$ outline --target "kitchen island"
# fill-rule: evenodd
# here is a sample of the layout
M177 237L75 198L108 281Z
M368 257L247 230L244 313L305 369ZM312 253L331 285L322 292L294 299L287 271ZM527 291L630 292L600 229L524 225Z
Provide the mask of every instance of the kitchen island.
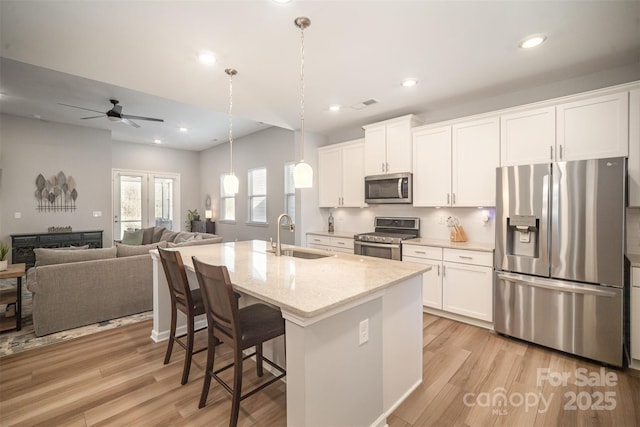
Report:
M308 259L285 256L276 257L265 241L247 241L180 248L191 286L197 287L191 256L195 256L205 263L227 266L234 289L243 294L242 305L258 300L280 308L286 325L286 363L282 342L274 339L272 348L265 347L265 353L278 364L287 363L287 424L291 426L384 426L388 415L422 382L422 273L428 270L429 266L337 253L329 253L306 248L282 247L325 256L315 259ZM151 337L155 342L169 338L170 305L166 281L158 255L151 251L154 262L154 321Z

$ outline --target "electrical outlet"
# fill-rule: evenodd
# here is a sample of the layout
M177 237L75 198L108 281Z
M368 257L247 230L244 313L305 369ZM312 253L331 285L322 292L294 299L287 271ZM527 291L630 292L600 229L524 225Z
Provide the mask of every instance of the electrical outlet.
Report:
M438 224L440 225L444 225L445 221L444 215L440 215L438 218Z
M369 320L368 318L366 319L361 321L359 325L359 345L361 345L367 342L368 342L369 336Z
M14 219L21 219L21 212L15 212L14 215Z

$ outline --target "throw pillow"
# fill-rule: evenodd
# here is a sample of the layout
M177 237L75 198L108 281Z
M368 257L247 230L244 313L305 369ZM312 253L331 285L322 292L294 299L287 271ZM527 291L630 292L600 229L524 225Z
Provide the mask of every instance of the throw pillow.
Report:
M143 234L144 230L140 229L136 229L138 230L128 231L124 231L123 240L122 238L122 243L130 245L141 245L143 240Z
M166 229L166 227L161 227L155 226L157 227L153 227L153 234L151 242L154 243L161 241L162 234L163 234Z
M160 241L162 242L148 244L144 245L129 245L121 243L116 243L117 253L117 257L124 257L141 255L148 254L150 250L156 249L158 247L163 248L167 247L167 241Z
M160 240L163 241L172 242L174 239L178 234L178 232L176 232L169 230L165 229L162 234Z
M192 240L195 238L195 234L190 232L181 232L177 234L173 240L174 243L181 243Z
M38 267L42 266L66 263L114 258L116 257L116 247L104 248L77 250L66 250L43 248L35 248L34 251L36 258L35 266Z
M141 244L144 245L148 244L153 243L153 236L155 228L156 227L149 227L143 229L143 236Z

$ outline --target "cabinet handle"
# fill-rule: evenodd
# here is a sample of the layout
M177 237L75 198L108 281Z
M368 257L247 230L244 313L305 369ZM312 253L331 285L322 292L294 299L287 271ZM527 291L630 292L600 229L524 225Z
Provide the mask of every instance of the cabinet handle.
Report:
M316 242L320 242L321 240L316 238L312 239Z
M561 145L559 146L560 154L560 160L563 160L563 145Z
M445 277L446 275L445 273L446 269L445 271L445 267L443 264L442 269L442 277Z
M426 252L425 251L421 251L417 250L414 252L418 254L422 254L426 255Z
M385 172L385 164L386 163L382 162L381 167L381 171L384 172Z
M440 266L439 263L437 267L438 267L437 274L439 278L440 275Z
M389 171L389 167L387 162L385 165L386 165L386 170L384 171L388 172Z
M336 242L338 245L345 245L345 243L340 241Z
M447 193L447 205L451 204L450 203L450 193Z
M473 258L474 257L468 256L461 256L460 254L459 258L464 259L472 260Z
M455 205L456 204L456 200L455 193L452 193L452 205Z
M550 160L554 161L553 160L553 146L550 146Z

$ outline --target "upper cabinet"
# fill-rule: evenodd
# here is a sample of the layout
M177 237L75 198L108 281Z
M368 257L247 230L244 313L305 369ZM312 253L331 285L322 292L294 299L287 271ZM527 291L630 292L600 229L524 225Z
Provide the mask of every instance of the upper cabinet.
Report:
M357 140L318 148L318 175L319 207L361 207L366 206L364 199L364 139Z
M628 184L629 206L636 207L640 207L640 88L631 91L629 101L629 146L628 169Z
M628 113L628 92L624 92L602 96L556 105L557 123L557 137L556 142L557 150L555 157L557 161L576 160L613 157L626 157L628 153Z
M607 95L586 97L580 95L577 101L560 103L543 107L515 110L501 115L501 165L505 166L612 157L623 157L629 154L628 125L629 109L628 92L624 91Z
M365 134L365 150L364 154L365 168L365 176L393 173L411 172L412 164L412 146L411 131L413 127L422 124L415 115L409 115L364 126Z
M428 207L453 206L460 207L495 206L495 171L499 163L500 147L499 120L496 116L472 121L437 127L422 127L414 129L413 138L413 151L414 155L413 170L414 175L413 188L413 205Z
M555 148L556 130L555 106L542 108L528 109L501 115L500 119L501 137L501 165L506 166L550 162Z

